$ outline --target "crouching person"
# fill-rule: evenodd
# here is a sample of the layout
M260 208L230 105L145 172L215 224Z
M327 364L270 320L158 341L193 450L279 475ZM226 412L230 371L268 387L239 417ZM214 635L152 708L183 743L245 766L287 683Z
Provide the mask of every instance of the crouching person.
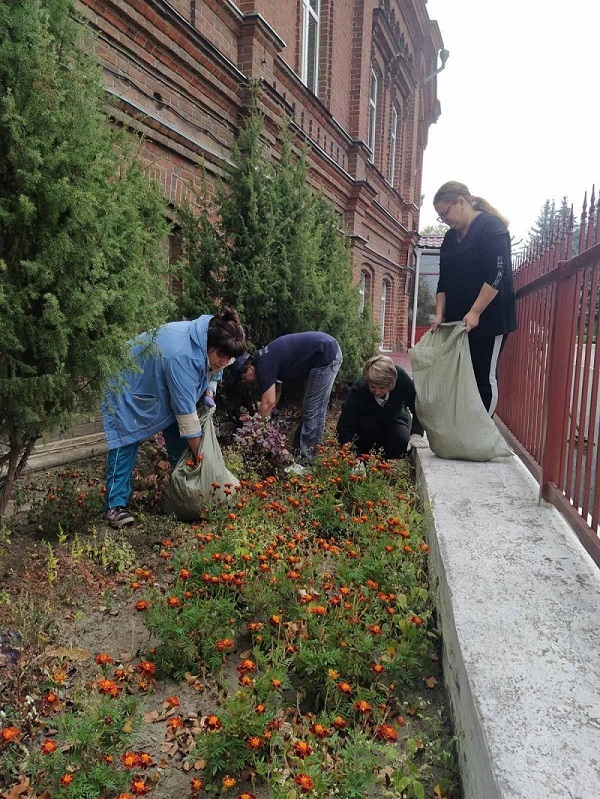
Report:
M343 406L337 425L337 436L341 445L352 442L357 454L366 454L374 450L382 450L387 459L403 458L412 447L426 447L422 428L415 411L415 389L411 377L387 356L378 355L369 359L363 366L363 377L354 383ZM412 425L409 431L407 408L412 412Z
M161 327L156 335L143 333L132 343L131 354L139 368L123 375L109 387L103 402L103 424L108 448L105 517L111 527L118 528L136 521L126 507L131 491L131 479L140 442L162 430L171 464L175 465L187 445L196 459L202 447L202 430L196 407L202 397L205 404L216 384L212 381L220 379L222 370L246 350L245 334L236 311L227 309L215 316L203 315L194 320L169 323Z

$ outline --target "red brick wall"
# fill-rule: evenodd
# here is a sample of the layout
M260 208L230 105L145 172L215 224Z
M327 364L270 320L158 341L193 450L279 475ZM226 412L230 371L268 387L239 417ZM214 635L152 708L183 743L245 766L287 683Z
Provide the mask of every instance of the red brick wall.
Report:
M321 0L318 96L313 95L299 80L301 37L301 0L171 0L79 0L98 37L96 46L104 67L107 88L119 101L118 115L145 134L142 156L163 186L171 204L193 199L191 187L199 184L201 160L211 185L218 184L248 97L245 81L258 78L263 90L261 105L267 119L266 136L277 151L278 117L288 115L300 143L308 143L312 184L322 188L337 208L350 233L357 281L363 268L370 274L370 295L374 318L379 326L383 279L389 282L383 346L388 349L407 346L409 297L404 292L406 270L411 268L410 250L416 239L423 149L429 127L439 112L433 81L423 88L422 79L435 69L435 56L442 43L437 26L428 19L424 0ZM367 149L371 69L374 64L380 75L374 164ZM390 156L389 134L392 102L399 110L395 180L388 183Z

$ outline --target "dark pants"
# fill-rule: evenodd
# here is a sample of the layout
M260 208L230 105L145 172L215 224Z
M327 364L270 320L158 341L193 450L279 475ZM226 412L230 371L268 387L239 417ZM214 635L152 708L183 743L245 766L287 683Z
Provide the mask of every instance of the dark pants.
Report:
M370 416L360 416L355 433L355 447L358 454L366 454L373 450L383 450L384 456L389 459L401 458L405 455L410 434L407 425L402 422L383 423Z
M498 400L497 371L499 358L507 338L507 334L489 338L475 338L469 333L469 344L474 373L478 389L483 403L490 416L493 416Z

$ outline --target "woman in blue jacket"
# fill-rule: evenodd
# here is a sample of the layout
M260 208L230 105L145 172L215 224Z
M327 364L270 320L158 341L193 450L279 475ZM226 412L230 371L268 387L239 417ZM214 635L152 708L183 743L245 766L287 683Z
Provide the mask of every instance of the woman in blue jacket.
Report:
M196 407L212 380L220 379L223 369L246 350L245 334L236 312L228 309L214 316L204 315L194 320L169 323L160 328L157 334L143 333L132 343L131 354L138 368L123 374L109 387L103 402L103 424L108 447L105 516L110 526L118 528L136 521L126 507L131 491L131 477L140 443L162 430L171 462L175 464L187 445L196 458L201 447L202 433Z

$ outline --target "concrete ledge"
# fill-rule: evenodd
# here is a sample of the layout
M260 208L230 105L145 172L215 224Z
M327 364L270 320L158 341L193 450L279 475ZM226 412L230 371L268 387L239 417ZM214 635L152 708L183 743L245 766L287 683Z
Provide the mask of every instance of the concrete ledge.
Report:
M79 460L104 454L106 450L106 442L104 434L101 432L88 435L82 435L72 438L67 438L40 443L35 446L25 468L25 472L41 470Z
M429 450L417 450L417 468L430 523L431 581L436 597L443 641L445 678L452 705L459 750L465 799L581 799L600 796L600 572L558 512L546 503L538 504L538 485L517 457L481 464L437 459Z

